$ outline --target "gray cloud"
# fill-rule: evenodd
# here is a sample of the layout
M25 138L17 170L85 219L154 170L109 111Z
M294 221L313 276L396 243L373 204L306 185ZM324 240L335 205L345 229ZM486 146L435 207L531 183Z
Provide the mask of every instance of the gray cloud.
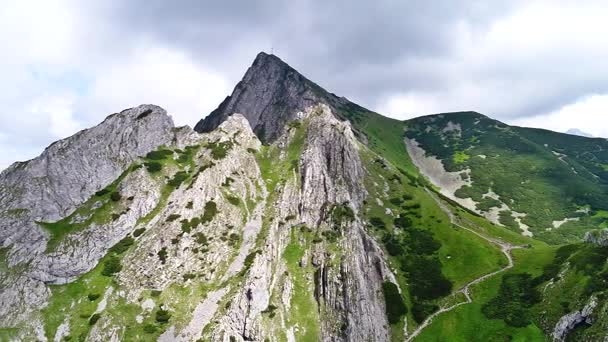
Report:
M608 52L601 42L608 30L604 17L608 14L600 1L582 1L572 8L567 1L536 0L532 1L346 1L295 0L288 2L271 0L206 2L191 0L174 1L150 0L82 2L61 0L43 9L34 1L24 0L21 8L7 8L7 18L1 16L0 39L4 50L0 60L0 73L6 75L0 83L0 101L5 107L0 114L0 149L11 155L0 159L0 168L9 161L33 156L31 151L40 150L50 141L101 121L105 115L142 102L153 102L169 108L179 124L192 124L213 109L238 81L259 51L274 48L275 53L298 70L327 89L386 115L403 118L431 112L458 110L476 110L506 121L543 117L588 95L608 93L608 72L604 65ZM33 66L53 76L50 80L34 79L29 68ZM29 120L11 124L14 116L30 116ZM599 100L591 101L597 109Z

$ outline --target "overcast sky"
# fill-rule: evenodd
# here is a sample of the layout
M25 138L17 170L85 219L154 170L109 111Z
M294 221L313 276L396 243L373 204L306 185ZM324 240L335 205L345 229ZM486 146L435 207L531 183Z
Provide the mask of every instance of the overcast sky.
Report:
M294 0L290 1L199 1L129 0L82 1L60 0L0 0L0 170L15 161L35 157L51 142L98 123L109 114L144 103L154 103L167 109L178 125L193 125L217 106L239 80L258 52L270 50L308 77L327 89L383 114L402 119L436 112L474 110L511 124L539 127L560 131L577 128L594 135L608 137L608 43L608 6L605 1L455 1L351 1Z

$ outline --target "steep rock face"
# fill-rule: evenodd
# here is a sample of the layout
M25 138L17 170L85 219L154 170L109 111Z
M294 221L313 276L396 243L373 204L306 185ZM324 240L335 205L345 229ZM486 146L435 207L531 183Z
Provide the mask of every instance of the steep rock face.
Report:
M590 231L585 234L584 240L585 242L594 244L605 247L608 246L608 229L602 229L600 230Z
M162 108L151 105L144 105L110 116L100 124L52 144L38 157L26 162L15 163L0 174L0 247L7 248L6 266L21 270L8 272L0 276L0 322L4 326L14 325L29 316L30 312L44 304L50 292L44 283L63 283L90 269L112 244L121 238L129 221L133 222L141 213L140 208L153 199L140 196L141 204L136 204L133 212L122 216L101 237L97 232L100 227L92 227L71 238L74 243L64 243L59 253L45 253L50 236L48 232L39 225L37 221L52 222L69 215L97 191L116 179L136 158L153 150L160 145L170 143L174 137L172 120Z
M349 103L346 99L338 97L325 91L313 82L307 79L276 56L260 52L242 80L237 84L232 94L223 101L220 106L205 118L198 122L194 129L199 132L208 132L213 130L217 127L232 113L241 113L246 117L254 131L263 142L271 142L275 140L282 134L286 123L295 119L298 112L302 112L318 103L324 103L334 107Z
M552 336L554 341L564 341L570 331L572 331L577 325L585 323L593 323L591 316L598 303L596 298L591 298L584 308L578 311L573 312L566 315L562 317L556 325L553 331Z
M210 336L211 340L232 341L262 340L266 338L277 340L282 333L290 341L315 335L314 325L303 325L304 321L293 321L301 311L304 300L315 303L317 313L309 312L308 320L318 320L319 330L317 338L326 341L390 340L382 293L382 282L393 276L384 261L383 253L364 230L357 213L367 194L362 182L365 173L359 156L358 145L348 123L338 121L327 105L317 105L298 115L306 128L303 150L299 159L298 174L294 173L275 192L274 201L267 203L267 213L273 213L265 245L255 259L242 286L235 295L226 313L217 318L218 323ZM336 229L336 225L340 225L341 235L338 241L309 244L305 234L293 232L311 229L319 234ZM336 206L347 206L354 212L353 218L342 222L335 222L331 214ZM279 303L280 326L273 323L269 326L264 314L271 307ZM295 134L291 128L286 134L274 143L287 149ZM302 254L296 265L287 257L293 250L301 250Z

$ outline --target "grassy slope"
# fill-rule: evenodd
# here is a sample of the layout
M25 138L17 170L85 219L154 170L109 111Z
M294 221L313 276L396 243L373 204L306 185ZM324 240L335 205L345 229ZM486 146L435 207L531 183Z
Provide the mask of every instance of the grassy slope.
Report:
M608 143L602 139L589 139L540 130L510 127L475 113L453 113L448 115L423 117L408 121L408 137L416 139L426 151L441 158L449 171L471 169L473 187L461 189L456 195L463 197L471 197L484 206L492 206L491 200L481 198L491 187L513 210L529 214L523 220L540 239L555 244L578 241L587 229L599 225L575 211L589 204L594 209L604 209L608 202L607 187L608 177L603 168L608 156L604 149L608 149ZM552 222L581 215L580 222L569 222L558 229L544 231L552 226ZM463 133L442 131L451 122L459 123ZM560 158L557 152L569 156Z
M412 194L421 204L421 218L415 223L430 227L436 238L442 242L442 247L439 252L443 266L442 272L458 286L482 274L489 273L505 264L504 257L497 249L468 232L452 228L446 216L418 185L404 184L400 190ZM516 328L508 326L501 320L488 320L481 311L482 305L497 295L502 277L500 274L472 288L473 303L461 306L455 310L437 317L431 325L416 339L422 341L502 341L509 337L516 341L544 341L545 336L542 330L533 324L525 328ZM402 142L404 123L374 114L367 115L359 113L347 115L357 129L368 139L370 148L410 175L417 176L418 172L409 158ZM515 267L509 273L527 272L536 276L540 274L545 266L551 262L556 248L528 238L509 230L491 224L485 219L472 215L461 208L451 206L452 210L458 214L468 227L490 236L518 245L530 244L533 248L514 250ZM384 210L371 204L369 216L382 216ZM393 328L394 340L402 340L402 324ZM382 174L383 170L367 163L372 176ZM407 288L407 278L397 275L402 288ZM408 331L415 327L411 314L408 314ZM459 153L456 162L466 162L468 158ZM395 196L395 191L391 185L391 196Z

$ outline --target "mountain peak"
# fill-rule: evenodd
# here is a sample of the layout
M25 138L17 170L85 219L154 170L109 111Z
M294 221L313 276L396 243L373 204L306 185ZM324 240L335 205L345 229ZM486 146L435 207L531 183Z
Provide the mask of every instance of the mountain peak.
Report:
M338 103L340 99L326 91L305 77L278 57L264 52L260 52L241 80L234 89L232 94L225 99L219 106L206 117L198 122L194 129L199 132L209 132L216 128L229 116L235 113L240 113L246 117L251 127L259 138L264 142L274 141L282 132L286 123L295 119L298 112L304 111L308 107L321 103L332 104Z

